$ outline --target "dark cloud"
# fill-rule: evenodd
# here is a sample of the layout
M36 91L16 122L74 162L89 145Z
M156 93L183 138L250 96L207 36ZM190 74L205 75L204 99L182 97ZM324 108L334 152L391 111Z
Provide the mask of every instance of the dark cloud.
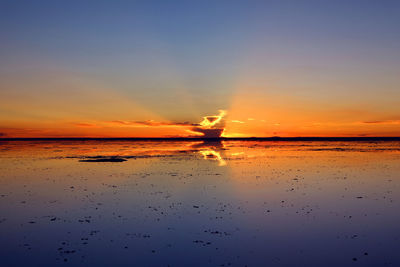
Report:
M225 124L225 120L223 119L227 112L223 110L219 110L219 115L213 116L205 116L199 126L193 127L191 129L192 132L195 132L201 134L203 138L220 138L224 130Z
M211 123L217 120L218 118L219 120L219 116L206 116L205 118Z
M400 124L400 120L377 120L373 121L363 121L363 123L368 124Z
M198 126L198 124L187 122L159 122L150 120L146 121L127 121L115 120L113 121L109 121L112 123L124 125L128 125L155 126Z
M183 122L160 122L151 120L145 121L129 121L116 120L108 122L110 123L128 126L146 126L151 127L170 126L187 127L191 127L190 131L198 133L203 137L208 138L219 138L224 130L221 122L217 128L216 126L210 127L203 127L199 123ZM207 116L206 119L211 123L217 120L219 118L216 116Z
M207 138L217 138L221 137L222 133L224 130L224 128L208 128L194 127L190 129L192 130L191 131L199 133L203 135L202 137Z
M379 124L387 122L385 121L365 121L362 123L369 124Z
M116 124L124 126L135 126L158 127L166 126L179 127L186 127L192 132L197 134L196 137L212 138L216 138L221 137L224 130L225 122L223 118L226 113L224 110L220 110L218 115L207 116L203 117L203 121L199 123L184 122L158 121L151 120L141 121L132 121L116 120L105 122L107 123Z

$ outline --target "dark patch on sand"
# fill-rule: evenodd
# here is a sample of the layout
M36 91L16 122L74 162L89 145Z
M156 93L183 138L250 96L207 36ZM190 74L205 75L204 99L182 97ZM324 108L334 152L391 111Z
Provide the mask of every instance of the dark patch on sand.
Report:
M129 159L136 159L151 158L170 157L175 155L139 155L121 156L117 155L111 156L106 156L98 155L96 156L69 156L64 158L80 158L79 162L123 162L128 160Z
M84 159L79 160L79 162L123 162L128 160L122 157L114 156L109 157L105 156L94 156L92 157L87 157Z

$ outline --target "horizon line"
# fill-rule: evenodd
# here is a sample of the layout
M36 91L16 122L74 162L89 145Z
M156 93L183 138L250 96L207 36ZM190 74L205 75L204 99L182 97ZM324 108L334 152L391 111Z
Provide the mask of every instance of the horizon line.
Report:
M237 141L400 141L400 136L370 136L348 137L333 136L327 137L284 137L274 136L272 137L201 137L18 137L0 138L0 141L70 141L88 141L92 140L105 141L222 141L226 140Z

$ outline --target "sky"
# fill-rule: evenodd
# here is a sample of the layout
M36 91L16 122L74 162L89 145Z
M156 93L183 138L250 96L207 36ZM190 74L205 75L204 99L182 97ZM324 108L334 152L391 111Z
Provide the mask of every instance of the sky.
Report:
M266 1L12 1L0 0L0 137L150 137L197 136L221 129L226 137L313 136L400 136L400 1L300 1ZM205 126L201 124L206 119L222 115L217 125Z

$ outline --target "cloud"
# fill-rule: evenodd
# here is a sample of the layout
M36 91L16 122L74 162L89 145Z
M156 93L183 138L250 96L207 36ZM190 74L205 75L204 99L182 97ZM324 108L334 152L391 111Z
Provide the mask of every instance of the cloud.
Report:
M108 123L123 125L130 126L198 126L199 124L192 123L188 122L159 122L151 120L143 121L127 121L115 120L113 121L109 121Z
M225 129L225 120L223 119L227 112L223 110L219 110L219 114L217 115L205 116L200 123L184 122L162 121L147 120L143 121L132 121L120 120L104 121L100 121L95 124L91 123L81 122L71 123L74 125L80 127L108 127L112 126L129 127L181 127L185 130L194 134L198 137L213 138L217 138L221 136ZM244 122L236 121L242 123Z
M132 121L116 120L105 122L111 124L123 126L142 127L188 127L187 131L199 136L207 138L216 138L221 137L224 130L225 122L222 118L226 115L226 111L220 109L218 115L205 116L200 123L182 122L166 122L150 120L142 121Z
M222 123L224 124L223 118L226 114L226 111L224 110L219 110L219 115L205 116L201 122L200 121L200 126L203 128L213 128L217 127Z
M231 120L232 123L239 123L243 124L245 122L238 120Z
M80 127L97 127L97 125L88 123L71 123L74 125Z
M221 137L225 129L225 122L223 119L226 114L226 110L219 110L219 115L207 116L203 117L203 121L202 122L201 121L199 126L191 128L191 132L202 135L202 137L207 138L217 138Z
M222 134L224 130L224 128L208 128L194 127L189 131L196 133L198 133L202 135L202 137L209 138L217 138L221 137Z
M0 137L2 137L6 136L6 133L4 133L0 132Z
M364 121L361 123L368 124L400 124L400 120L377 120L373 121Z

